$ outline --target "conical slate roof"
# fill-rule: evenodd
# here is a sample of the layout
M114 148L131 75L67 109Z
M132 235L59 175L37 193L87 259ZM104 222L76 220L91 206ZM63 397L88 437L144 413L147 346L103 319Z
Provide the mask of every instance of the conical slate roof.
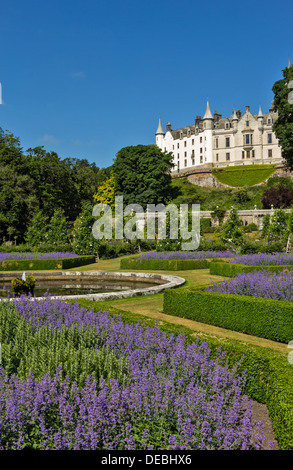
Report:
M161 122L161 118L159 116L159 121L158 128L156 132L156 135L161 134L165 135L164 134L164 133Z
M213 119L213 116L211 112L209 104L209 100L207 98L207 105L204 117L202 118L205 119Z

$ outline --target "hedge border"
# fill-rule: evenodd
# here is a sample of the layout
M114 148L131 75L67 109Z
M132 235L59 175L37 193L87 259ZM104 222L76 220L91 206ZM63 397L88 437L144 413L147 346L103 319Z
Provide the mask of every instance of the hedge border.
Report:
M231 277L235 276L242 272L246 273L256 271L260 271L281 272L285 270L285 269L289 270L293 270L293 265L273 265L269 266L257 265L251 266L233 263L234 262L227 262L215 260L210 263L209 267L210 271L210 274L215 275Z
M0 261L0 271L12 271L35 270L52 270L69 269L94 263L95 261L95 255L87 255L85 256L81 256L68 258L52 259L32 259L10 260Z
M150 270L158 270L177 271L199 269L208 269L210 264L210 260L206 259L179 260L171 259L173 260L163 259L138 259L140 258L130 259L125 258L120 260L120 269L127 269Z
M207 292L199 288L197 289L185 289L180 291L172 290L164 292L164 297L163 312L169 314L203 323L208 324L278 342L287 343L293 339L293 303L285 301L234 294Z

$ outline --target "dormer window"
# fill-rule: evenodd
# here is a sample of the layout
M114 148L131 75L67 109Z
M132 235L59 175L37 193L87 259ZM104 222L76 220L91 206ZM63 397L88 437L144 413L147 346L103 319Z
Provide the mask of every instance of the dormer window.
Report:
M249 127L249 121L246 121L246 127Z
M230 123L228 122L226 122L225 127L227 129L231 128L230 127Z

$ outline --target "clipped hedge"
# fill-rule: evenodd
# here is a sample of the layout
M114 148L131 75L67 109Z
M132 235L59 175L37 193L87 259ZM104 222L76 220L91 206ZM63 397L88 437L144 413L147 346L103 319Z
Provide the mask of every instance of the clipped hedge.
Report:
M248 265L245 265L222 261L211 261L209 266L210 274L214 275L218 275L224 277L231 277L235 276L241 272L248 273L257 270L264 270L272 272L281 272L285 270L285 269L289 270L293 270L293 265L274 265L270 266L256 265L252 266Z
M145 259L133 258L131 259L125 258L120 260L120 269L149 270L166 270L168 271L200 269L208 269L210 264L210 260L206 259L177 260L173 259L172 260L164 259Z
M293 339L293 303L287 301L283 301L235 294L229 294L206 292L201 289L186 290L166 290L164 293L164 301L163 312L172 315L189 319L223 328L248 334L278 342L287 343Z
M0 262L0 271L14 271L37 270L49 270L70 269L75 267L87 265L95 262L95 256L91 255L87 255L85 256L81 256L68 258L52 259L36 259L6 260Z

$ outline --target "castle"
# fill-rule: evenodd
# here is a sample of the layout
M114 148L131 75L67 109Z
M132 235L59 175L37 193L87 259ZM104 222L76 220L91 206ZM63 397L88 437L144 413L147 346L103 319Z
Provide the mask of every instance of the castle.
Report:
M164 133L160 117L156 135L156 145L163 151L172 152L174 165L173 173L180 173L193 168L206 167L224 167L229 165L282 163L281 148L273 131L273 124L279 116L273 110L272 104L268 113L263 114L260 106L257 115L252 114L248 105L242 115L239 109L229 117L224 117L216 112L212 115L208 99L203 119L197 115L194 124L173 130L169 121Z

